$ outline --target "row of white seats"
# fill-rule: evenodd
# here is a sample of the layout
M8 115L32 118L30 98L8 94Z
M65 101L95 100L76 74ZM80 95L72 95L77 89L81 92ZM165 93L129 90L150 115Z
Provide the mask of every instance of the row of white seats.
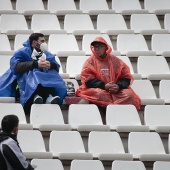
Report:
M129 66L130 70L131 73L135 80L141 79L156 80L170 80L170 69L168 63L165 58L166 57L160 56L139 56L137 62L137 73L135 73L131 62L129 58L126 56L116 56L123 61ZM82 67L85 62L89 57L90 56L68 56L66 60L66 72L63 72L63 69L59 57L55 56L56 61L60 64L60 68L59 73L62 78L65 79L73 78L77 80L81 80L80 77ZM1 76L9 69L9 65L11 57L11 55L0 55L0 76Z
M170 102L170 94L168 90L167 89L169 88L170 82L169 80L162 80L160 81L159 90L159 97L156 96L156 93L154 88L150 80L134 80L132 85L131 86L132 88L141 99L141 105L160 105L169 104ZM0 97L0 102L3 103L15 102L15 98L13 97ZM75 79L63 79L66 81L70 81L74 83L75 89L76 90L79 85Z
M70 170L87 170L85 169L92 170L105 170L102 161L98 160L72 160L71 163ZM46 170L46 169L55 170L55 169L60 170L64 170L64 167L60 159L34 159L30 162L33 166L37 166L37 169ZM111 170L146 170L146 168L143 162L141 161L130 161L116 160L114 161L113 161L111 166ZM153 165L153 170L169 170L170 168L170 162L162 161L155 161Z
M57 158L61 160L68 160L79 159L88 160L97 159L103 161L123 160L127 160L131 161L133 160L148 161L170 161L170 133L168 136L168 153L166 153L163 144L162 140L160 136L157 132L130 132L128 136L128 150L126 153L121 138L118 132L103 132L91 131L89 134L87 146L89 151L86 151L84 146L82 136L81 138L80 132L76 131L51 131L49 139L49 151L46 150L43 137L41 132L37 130L19 130L17 137L18 141L23 152L27 159L32 159L37 158L44 159L49 158L47 159Z
M20 121L19 128L22 129L28 129L32 130L33 129L43 131L47 131L47 132L55 130L61 130L66 131L75 130L80 132L101 131L106 131L129 132L145 132L154 131L160 133L170 133L170 114L169 116L170 109L170 105L149 105L145 106L144 111L144 124L142 124L140 119L139 114L135 107L132 105L108 105L106 112L106 125L102 122L102 118L99 110L96 105L92 104L70 104L68 111L68 124L65 123L64 118L62 111L58 105L49 105L45 104L39 105L33 104L31 107L30 119L30 123L27 123L25 115L22 106L18 103L0 103L0 112L1 110L0 120L2 120L3 116L10 114L14 114L18 116Z
M170 23L169 25L170 14L165 14L164 21L164 30L161 26L160 22L155 14L132 14L130 21L130 29L128 29L125 20L121 14L99 14L97 17L97 29L95 29L92 20L88 14L69 14L65 15L64 20L64 29L61 28L59 21L56 15L52 14L33 14L31 22L31 29L28 28L27 22L25 16L21 14L2 14L0 17L0 29L1 33L4 33L10 35L15 35L20 33L24 33L41 32L48 35L54 33L70 33L76 35L82 35L90 33L106 33L110 35L117 35L121 33L140 33L144 35L149 35L162 33L163 34L168 34L170 30Z
M165 58L166 57L160 56L139 56L137 60L137 73L135 73L131 62L129 58L126 56L115 56L117 57L123 61L129 66L130 70L131 73L135 80L139 79L158 80L170 80L170 69L168 63ZM64 79L69 78L73 78L77 80L81 80L80 77L82 67L85 62L89 57L90 56L68 56L66 62L66 73L63 73L63 70L60 71L60 74ZM55 55L56 60L61 64L60 59L56 56Z
M13 10L11 0L0 0L0 4L2 4L0 7L0 13L20 13L26 15L31 15L37 13L55 13L59 15L62 15L70 13L87 13L91 15L95 15L101 13L120 13L124 15L129 15L135 13L154 13L158 15L162 15L170 12L170 2L167 0L144 0L144 9L142 9L141 5L139 0L131 0L130 3L127 3L126 0L112 0L112 4L111 5L112 9L110 9L106 0L98 0L98 4L94 1L88 0L79 0L79 9L76 8L76 4L74 0L48 0L47 5L47 10L45 10L44 5L42 0L36 0L36 4L33 0L16 0L16 10ZM32 5L34 2L34 6L32 6Z
M104 38L111 47L112 49L112 53L118 56L122 55L126 55L129 57L148 56L161 55L165 57L170 57L170 46L169 48L170 40L170 34L153 34L151 38L151 50L149 50L147 43L147 42L142 34L119 34L117 37L117 43L116 41L117 50L115 49L109 36L110 35L104 34L87 34L83 35L82 40L82 48L80 49L77 41L75 35L71 34L50 34L48 40L49 51L55 55L59 56L60 57L66 57L70 55L76 55L80 56L85 55L91 55L91 51L90 46L91 42L97 37L100 36ZM21 44L27 40L30 34L18 34L15 36L14 45L14 50L11 49L10 42L7 35L3 34L0 34L0 41L3 42L0 47L0 54L11 54L11 55L17 50L23 47Z

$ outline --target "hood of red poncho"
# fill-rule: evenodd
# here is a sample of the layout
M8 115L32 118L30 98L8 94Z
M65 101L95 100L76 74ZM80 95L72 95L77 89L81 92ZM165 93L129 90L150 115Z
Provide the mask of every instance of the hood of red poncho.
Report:
M91 43L90 47L93 55L99 59L101 60L105 60L109 58L107 57L109 57L112 50L112 49L109 44L105 41L103 37L99 37L95 38L95 40ZM99 56L98 55L95 51L93 45L96 41L97 44L97 42L102 43L106 45L108 49L107 48L106 54L107 54L105 58L102 58Z

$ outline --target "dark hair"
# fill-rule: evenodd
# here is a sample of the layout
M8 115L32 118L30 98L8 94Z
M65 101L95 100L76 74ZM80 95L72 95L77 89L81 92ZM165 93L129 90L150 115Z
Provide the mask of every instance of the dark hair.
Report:
M38 41L39 37L43 37L45 36L41 33L33 33L29 36L30 44L31 45L33 41L34 40Z
M14 128L17 127L18 127L19 121L18 117L15 115L8 115L4 116L1 123L2 131L4 132L11 133Z

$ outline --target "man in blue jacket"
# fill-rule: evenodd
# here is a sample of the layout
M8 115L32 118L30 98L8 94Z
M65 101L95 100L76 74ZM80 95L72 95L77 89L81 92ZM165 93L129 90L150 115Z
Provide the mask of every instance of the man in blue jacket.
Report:
M25 113L28 114L30 113L31 104L34 103L39 104L46 103L57 104L61 105L66 94L66 88L65 84L63 80L58 73L60 65L56 62L55 58L51 53L47 51L48 48L43 34L39 33L33 33L26 42L22 43L24 47L15 52L13 56L10 61L10 68L1 79L4 79L4 87L1 82L0 87L0 95L5 96L9 93L13 93L13 86L10 85L17 79L20 95L20 103L23 105ZM7 91L12 90L9 92Z

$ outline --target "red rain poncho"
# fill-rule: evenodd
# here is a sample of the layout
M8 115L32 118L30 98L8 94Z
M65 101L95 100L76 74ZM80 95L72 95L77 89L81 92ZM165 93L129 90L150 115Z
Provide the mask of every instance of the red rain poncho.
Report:
M77 89L76 94L77 96L81 96L82 98L98 105L106 107L107 105L112 104L130 104L134 105L137 109L138 110L140 109L141 101L140 99L131 88L130 85L127 89L122 89L115 94L109 93L108 91L98 88L88 88L85 83L89 80L96 78L102 81L106 84L110 82L112 82L116 83L119 79L124 78L132 79L131 80L131 84L133 80L133 79L132 75L131 75L129 67L121 60L114 56L110 54L112 50L110 46L107 43L102 37L98 37L93 41L97 41L103 43L107 45L108 49L106 52L107 56L103 59L98 56L94 50L94 46L90 46L92 51L92 56L87 59L83 66L81 74L81 79L82 85Z

